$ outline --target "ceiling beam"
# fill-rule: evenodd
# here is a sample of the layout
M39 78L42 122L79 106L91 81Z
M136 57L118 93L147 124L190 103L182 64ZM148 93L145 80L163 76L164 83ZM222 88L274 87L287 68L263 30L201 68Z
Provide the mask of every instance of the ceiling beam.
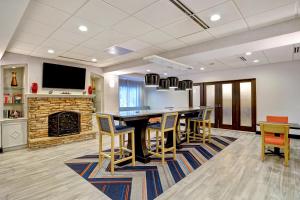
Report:
M178 49L160 54L158 55L170 59L174 59L182 57L197 57L199 61L203 60L207 60L235 55L245 52L250 51L258 51L278 47L287 45L291 44L300 43L300 19L296 19L288 21L280 23L257 29L241 33L236 34L226 37L205 42L195 45ZM124 63L109 66L104 68L104 72L111 72L120 70L128 68L132 68L144 65L149 64L149 63L141 59L138 59Z
M0 61L4 54L7 47L23 15L30 1L31 0L1 0L0 3L0 25L1 29L0 34Z

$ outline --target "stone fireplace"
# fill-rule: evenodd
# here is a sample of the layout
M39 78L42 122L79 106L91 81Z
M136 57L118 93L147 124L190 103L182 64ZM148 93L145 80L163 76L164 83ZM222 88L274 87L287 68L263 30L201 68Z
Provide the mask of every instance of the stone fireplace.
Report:
M63 144L77 141L81 141L95 138L96 132L92 130L92 97L88 95L65 95L43 94L29 94L27 97L28 127L28 148L40 148Z
M57 112L49 115L48 118L48 136L51 137L58 137L66 135L79 134L80 132L80 113L71 111L64 111L60 112Z

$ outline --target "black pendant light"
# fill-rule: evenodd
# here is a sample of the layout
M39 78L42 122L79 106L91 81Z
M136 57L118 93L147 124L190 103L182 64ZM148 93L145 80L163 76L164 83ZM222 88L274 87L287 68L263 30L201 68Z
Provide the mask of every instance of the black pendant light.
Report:
M186 83L183 81L179 81L178 86L178 88L176 88L176 91L185 91L186 89Z
M187 90L192 90L193 85L193 81L191 80L183 80L184 83L185 81L186 89Z
M170 85L169 88L178 88L178 84L179 80L177 77L170 77L166 78L170 81Z
M151 74L146 74L145 77L145 87L158 87L159 85L160 76L159 75L154 73L149 73Z
M170 82L168 79L160 79L159 82L159 87L157 87L157 90L160 91L165 91L169 90Z

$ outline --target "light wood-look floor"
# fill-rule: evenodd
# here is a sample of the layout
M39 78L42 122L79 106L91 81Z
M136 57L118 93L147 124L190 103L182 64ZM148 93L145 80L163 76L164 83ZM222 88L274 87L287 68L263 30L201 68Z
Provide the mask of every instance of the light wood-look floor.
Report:
M241 200L246 199L300 199L300 140L292 140L292 146L290 166L287 168L283 166L283 159L269 155L264 162L261 162L259 156L260 145L259 136L250 133L215 129L214 134L238 137L239 139L184 179L161 195L156 199L170 199L174 200L195 199L211 200L218 199L237 199ZM70 144L44 149L31 151L26 149L0 154L0 200L17 200L26 199L30 200L41 199L69 200L74 199L110 199L66 166L64 162L70 159L84 155L97 153L98 145L97 139L83 142ZM109 146L109 140L105 140L106 146Z

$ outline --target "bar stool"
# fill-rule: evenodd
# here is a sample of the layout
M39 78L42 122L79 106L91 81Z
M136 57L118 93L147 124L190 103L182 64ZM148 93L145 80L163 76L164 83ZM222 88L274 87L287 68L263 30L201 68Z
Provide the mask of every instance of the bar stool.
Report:
M151 154L156 156L162 158L162 162L164 165L165 161L165 153L171 151L173 151L173 158L175 161L176 157L176 125L178 117L178 113L177 112L173 112L171 113L167 113L163 114L161 123L157 123L153 124L147 126L147 129L148 133L152 130L156 131L156 151L151 151L151 146L148 152ZM173 146L168 148L165 148L165 133L170 131L171 132L172 130L173 138ZM161 134L159 138L159 133ZM161 143L161 146L158 144Z
M108 114L98 114L96 115L99 131L99 167L102 167L103 157L108 157L111 161L111 173L113 176L114 172L114 165L131 159L132 161L132 165L135 166L135 152L134 133L134 129L135 128L122 125L118 125L116 126L113 119L113 116ZM102 140L103 135L107 135L111 137L111 149L110 153L106 153L103 151ZM131 150L124 147L124 137L126 134L131 135L131 145L132 149ZM115 137L119 137L119 152L115 152ZM115 161L115 154L120 154L119 158ZM125 152L127 152L131 153L131 155L126 157Z
M189 132L188 135L187 141L189 144L191 138L195 141L198 139L202 140L203 144L205 144L205 142L207 139L210 144L211 140L211 122L210 120L211 114L213 110L212 108L207 108L203 110L200 110L199 114L197 117L189 119L189 128L190 126L190 122L194 122L193 132ZM197 127L199 128L199 132L197 132ZM191 134L191 133L193 133L192 137Z

